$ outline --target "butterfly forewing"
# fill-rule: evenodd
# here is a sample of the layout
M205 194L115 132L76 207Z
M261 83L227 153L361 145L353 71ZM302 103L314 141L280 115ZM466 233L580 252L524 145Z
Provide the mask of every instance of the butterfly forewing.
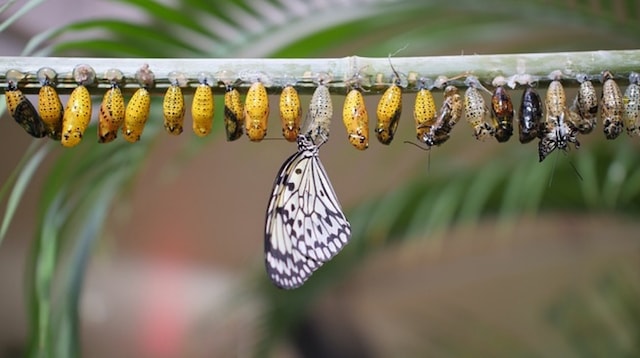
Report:
M279 172L274 184L274 188L267 211L265 234L265 256L267 273L276 286L286 289L291 289L301 286L317 268L337 254L348 241L350 237L350 226L342 211L336 195L318 156L318 147L306 136L298 136L298 152L286 160Z

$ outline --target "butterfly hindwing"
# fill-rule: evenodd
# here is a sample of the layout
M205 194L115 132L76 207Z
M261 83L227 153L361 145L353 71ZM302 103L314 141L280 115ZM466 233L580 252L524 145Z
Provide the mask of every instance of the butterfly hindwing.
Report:
M348 241L350 237L350 226L341 209L339 202L318 156L318 147L307 137L301 135L298 139L299 147L298 152L285 161L276 179L267 212L265 231L265 244L266 266L268 274L275 285L281 288L290 289L301 286L317 268L337 254Z

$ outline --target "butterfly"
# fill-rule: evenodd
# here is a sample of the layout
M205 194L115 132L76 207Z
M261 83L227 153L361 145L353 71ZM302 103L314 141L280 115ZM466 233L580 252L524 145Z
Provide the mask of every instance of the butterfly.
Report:
M351 234L350 224L343 213L339 202L319 157L319 147L326 142L326 137L316 145L311 136L299 135L297 139L298 151L284 162L276 177L272 194L267 208L265 230L265 263L268 276L277 287L284 289L293 289L299 287L321 266L330 260L349 242Z

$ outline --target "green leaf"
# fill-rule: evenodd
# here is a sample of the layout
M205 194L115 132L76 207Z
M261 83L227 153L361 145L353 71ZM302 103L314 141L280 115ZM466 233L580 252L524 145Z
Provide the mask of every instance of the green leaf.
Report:
M162 23L185 28L205 36L208 37L212 37L215 35L205 27L200 25L192 18L174 8L162 4L153 0L117 0L119 1L136 7L155 21L155 22Z
M0 32L2 32L17 20L31 10L41 4L45 0L30 0L25 3L14 13L6 19L0 23ZM7 10L9 7L15 3L15 1L8 1L0 6L0 14Z
M139 46L145 53L161 51L167 54L185 52L189 52L202 55L204 52L197 47L190 44L166 29L162 28L158 29L151 28L147 25L135 24L120 20L108 19L97 19L88 21L76 23L70 26L65 27L63 32L57 33L58 36L64 33L83 31L88 31L102 29L109 29L109 31L118 43L125 44L130 47ZM102 50L106 53L113 53L115 48L110 47ZM75 47L69 43L66 47L69 49ZM83 48L81 45L74 48Z
M42 143L37 141L33 141L18 165L11 174L9 178L4 182L0 191L0 198L1 200L12 185L13 185L7 204L0 228L0 247L18 206L33 176L48 153L50 149L48 145L41 146L39 150L36 148Z

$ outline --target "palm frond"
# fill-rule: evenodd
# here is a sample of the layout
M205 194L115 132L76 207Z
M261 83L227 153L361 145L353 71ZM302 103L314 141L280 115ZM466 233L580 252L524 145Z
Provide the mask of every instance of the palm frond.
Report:
M45 0L30 0L25 3L14 13L0 24L0 32L4 31L8 27L21 17L23 16L34 8L41 4ZM0 7L0 14L8 10L11 6L15 5L16 0L11 0L3 3Z
M0 245L1 245L10 224L14 216L16 210L36 170L45 158L49 150L48 146L42 146L38 149L39 142L34 141L25 153L19 164L13 171L10 176L2 185L0 192L0 200L2 200L8 191L11 189L10 195L7 202L7 207L3 216L2 224L0 227Z

